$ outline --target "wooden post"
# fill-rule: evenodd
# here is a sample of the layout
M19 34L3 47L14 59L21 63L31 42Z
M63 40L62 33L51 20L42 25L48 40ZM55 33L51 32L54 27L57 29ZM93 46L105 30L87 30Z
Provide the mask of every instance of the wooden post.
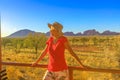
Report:
M1 45L1 13L0 15L0 72L2 69L2 58ZM1 76L0 75L0 80L1 80Z
M73 80L73 69L69 68L69 80Z

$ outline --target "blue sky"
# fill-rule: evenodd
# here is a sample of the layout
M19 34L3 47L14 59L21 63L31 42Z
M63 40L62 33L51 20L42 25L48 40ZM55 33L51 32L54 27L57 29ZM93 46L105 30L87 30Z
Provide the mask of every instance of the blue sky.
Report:
M74 33L81 32L82 32L89 29L95 29L100 32L102 32L106 30L117 31L115 32L120 32L120 1L118 0L0 0L0 5L1 23L1 30L2 36L6 36L11 34L12 33L22 29L28 29L39 32L48 32L49 30L48 26L47 28L47 23L52 23L55 21L59 22L60 23L64 26L63 32L69 31L73 31Z

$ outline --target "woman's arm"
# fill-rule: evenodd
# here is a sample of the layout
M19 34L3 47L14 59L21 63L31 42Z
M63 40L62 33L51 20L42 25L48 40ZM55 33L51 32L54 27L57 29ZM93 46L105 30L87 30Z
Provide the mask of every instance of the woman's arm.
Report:
M40 57L36 60L37 61L33 63L32 66L36 66L34 65L38 64L39 61L42 60L47 53L48 46L46 45L44 49L41 53Z
M81 62L79 58L73 51L70 45L69 44L68 40L66 43L65 41L65 47L74 58L78 61L82 68L86 67L81 63Z

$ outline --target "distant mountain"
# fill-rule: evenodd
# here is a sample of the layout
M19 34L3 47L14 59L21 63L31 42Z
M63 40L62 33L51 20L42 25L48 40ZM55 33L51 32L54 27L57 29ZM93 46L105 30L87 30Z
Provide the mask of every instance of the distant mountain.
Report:
M76 35L72 32L65 32L64 35L69 36L74 36Z
M101 33L100 33L94 29L90 30L87 30L83 32L84 33L79 32L75 34L72 32L64 32L64 35L67 36L83 36L96 35L120 35L120 33L116 32L114 32L107 30ZM6 37L10 38L21 37L25 37L29 34L32 33L32 34L37 32L26 29L23 29L23 30L16 31L16 32ZM44 34L46 34L46 36L48 36L50 35L50 32L48 32ZM42 32L38 32L36 33L40 33Z
M100 34L103 35L116 35L120 34L120 33L116 32L112 32L112 31L107 30L102 33Z
M82 34L83 33L79 32L74 35L76 36L81 36Z
M21 37L25 37L29 34L32 33L32 34L36 32L34 31L32 31L27 29L23 29L23 30L16 31L16 32L6 37L10 38Z
M50 36L50 32L48 32L47 31L46 36Z
M100 35L100 33L94 29L92 30L90 30L84 31L83 35Z

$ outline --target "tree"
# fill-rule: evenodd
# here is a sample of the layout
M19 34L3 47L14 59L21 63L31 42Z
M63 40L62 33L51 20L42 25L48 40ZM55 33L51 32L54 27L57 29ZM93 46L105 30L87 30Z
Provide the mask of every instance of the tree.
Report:
M86 42L90 40L86 37L83 37L80 39L84 46L85 44L86 46Z
M23 46L23 39L21 38L13 38L11 39L12 45L13 47L15 52L18 53L20 52L20 50Z
M43 48L45 45L45 43L47 39L45 35L46 34L37 33L33 33L35 34L29 34L27 37L27 39L29 47L36 49L35 50L36 55L38 52L38 48Z
M98 39L95 37L93 37L92 40L94 44L95 47L98 43Z
M5 49L9 42L10 43L11 42L9 38L2 38L2 44L4 48Z

